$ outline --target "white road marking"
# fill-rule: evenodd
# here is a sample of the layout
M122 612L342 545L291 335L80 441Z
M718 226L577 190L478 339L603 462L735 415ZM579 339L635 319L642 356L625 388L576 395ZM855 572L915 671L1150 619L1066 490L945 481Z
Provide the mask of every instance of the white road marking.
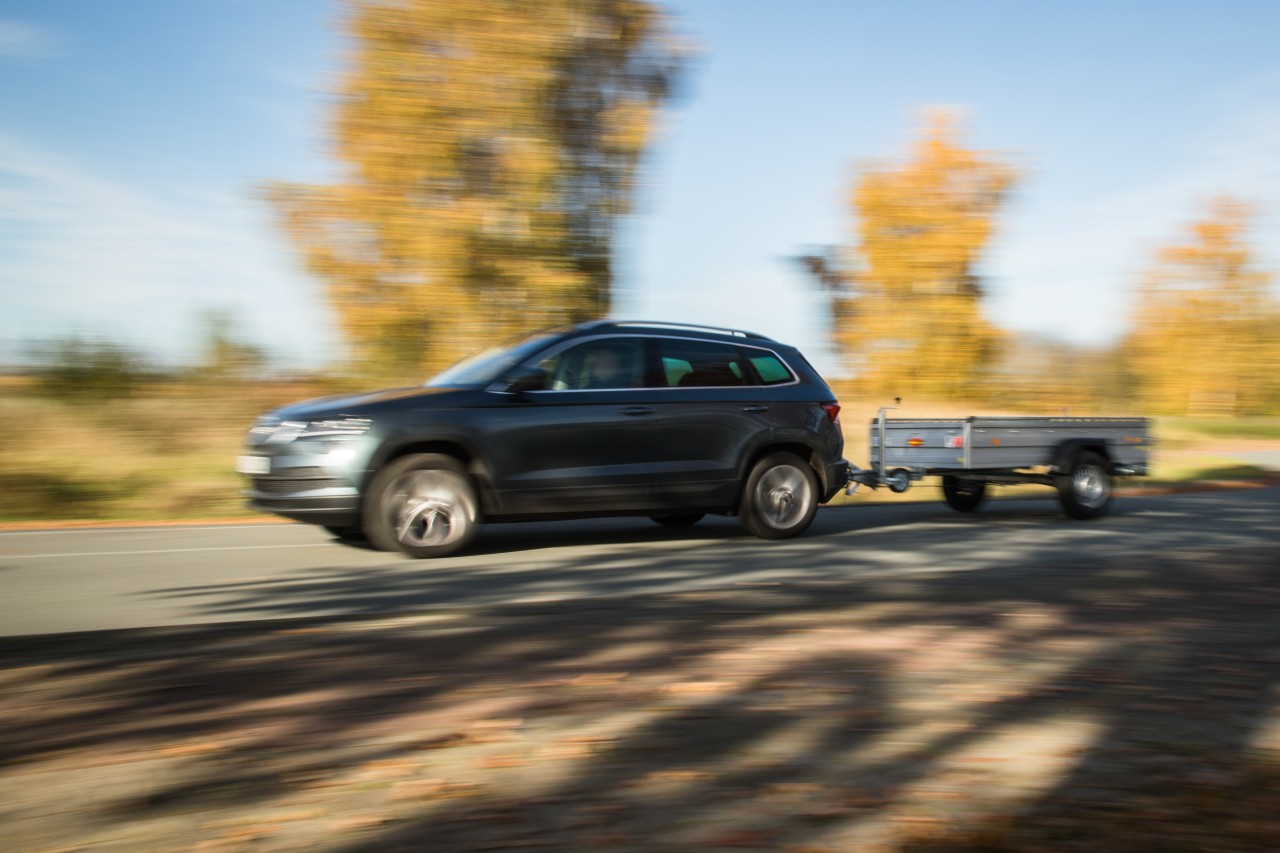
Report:
M74 527L58 529L54 528L37 530L0 530L0 537L18 536L62 535L88 533L140 533L189 532L219 532L231 530L274 529L294 526L286 523L266 523L262 524L232 525L211 524L207 525L143 525L112 527Z
M317 543L289 544L243 546L224 546L200 548L145 550L133 551L36 554L9 554L0 552L0 559L25 559L48 558L122 556L157 554L200 553L216 551L251 550L293 548L331 547L333 543Z

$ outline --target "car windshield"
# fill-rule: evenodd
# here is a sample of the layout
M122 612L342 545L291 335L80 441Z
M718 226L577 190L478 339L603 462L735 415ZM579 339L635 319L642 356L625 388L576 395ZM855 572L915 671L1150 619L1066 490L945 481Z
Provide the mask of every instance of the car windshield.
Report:
M521 337L461 360L425 382L426 387L482 387L494 381L518 364L524 361L563 333L564 329L552 329Z

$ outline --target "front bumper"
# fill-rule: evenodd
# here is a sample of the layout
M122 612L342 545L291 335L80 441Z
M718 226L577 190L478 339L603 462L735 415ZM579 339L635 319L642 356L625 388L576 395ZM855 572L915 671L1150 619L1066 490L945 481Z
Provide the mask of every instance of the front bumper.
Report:
M292 452L272 454L261 452L239 457L236 468L246 476L245 496L249 507L295 520L329 526L357 526L360 520L359 472L353 472L342 458L341 464L334 464L331 457L309 451L307 447L291 448Z
M274 514L297 521L335 527L354 527L360 525L360 504L358 495L311 495L267 496L251 491L246 491L247 505L253 509Z

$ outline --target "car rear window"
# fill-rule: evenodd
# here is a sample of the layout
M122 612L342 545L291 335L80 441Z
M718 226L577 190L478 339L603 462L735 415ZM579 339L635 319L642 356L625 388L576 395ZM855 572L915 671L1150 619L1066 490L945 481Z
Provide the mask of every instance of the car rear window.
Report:
M773 385L794 381L794 376L784 363L776 356L771 353L750 356L750 362L759 376L762 384L767 385Z

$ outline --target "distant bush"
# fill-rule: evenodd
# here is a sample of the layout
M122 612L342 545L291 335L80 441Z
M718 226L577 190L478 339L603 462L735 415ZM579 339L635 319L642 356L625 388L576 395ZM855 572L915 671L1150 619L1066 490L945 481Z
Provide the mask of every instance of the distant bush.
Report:
M238 330L234 316L226 310L208 309L202 313L200 322L203 328L203 340L200 362L189 371L190 378L215 383L250 380L261 377L267 369L268 358L264 349L247 341Z
M85 399L107 399L133 396L143 386L155 381L160 373L143 355L122 345L107 341L78 338L66 338L38 345L33 350L37 387L43 395L62 400Z

